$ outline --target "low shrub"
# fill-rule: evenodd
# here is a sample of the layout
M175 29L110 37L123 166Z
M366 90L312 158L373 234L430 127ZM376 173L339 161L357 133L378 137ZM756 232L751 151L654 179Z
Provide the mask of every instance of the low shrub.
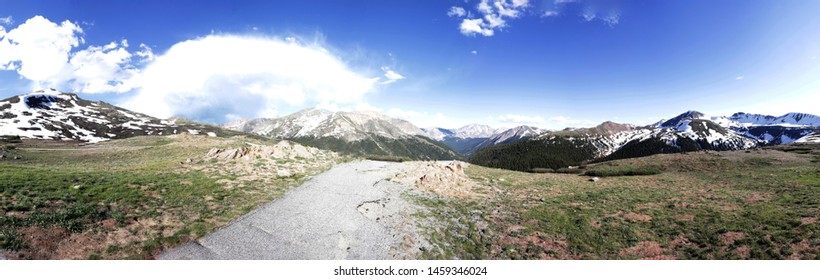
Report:
M655 166L631 167L632 166L600 166L593 169L587 170L584 174L588 176L606 177L609 176L633 176L650 175L654 175L662 173L662 168Z

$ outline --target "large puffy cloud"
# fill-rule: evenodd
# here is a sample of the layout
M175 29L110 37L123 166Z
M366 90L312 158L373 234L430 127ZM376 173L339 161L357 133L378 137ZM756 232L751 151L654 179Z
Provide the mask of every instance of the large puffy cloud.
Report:
M204 37L177 43L165 53L157 56L143 71L140 89L134 97L127 100L122 105L131 109L158 117L182 116L205 121L220 122L239 117L271 117L276 116L280 105L301 106L318 103L335 104L353 104L362 101L365 95L373 90L380 79L367 77L352 70L342 61L320 46L303 44L288 39L226 35L211 35Z
M114 42L104 46L90 46L84 49L76 50L84 41L82 28L69 21L55 23L41 16L35 16L7 32L0 28L0 70L16 71L22 78L32 81L35 88L52 87L87 93L126 92L136 87L135 79L138 79L139 71L132 63L133 54L126 50L128 46L126 41ZM144 47L139 56L150 56L150 50Z
M35 16L16 28L10 30L0 40L0 66L6 70L15 70L23 77L30 80L40 82L55 82L65 69L71 49L78 46L80 42L78 34L82 32L81 28L75 24L68 21L56 24L41 16Z

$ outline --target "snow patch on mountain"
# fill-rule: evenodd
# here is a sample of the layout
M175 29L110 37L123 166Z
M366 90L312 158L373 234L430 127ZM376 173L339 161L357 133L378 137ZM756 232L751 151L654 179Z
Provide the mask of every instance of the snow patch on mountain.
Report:
M12 135L32 139L76 140L94 143L115 138L122 138L139 135L170 134L170 131L180 127L172 122L129 111L103 102L95 102L84 100L73 94L51 90L40 90L30 93L16 96L0 101L0 135ZM208 129L206 125L187 125L199 129ZM216 126L209 128L218 130Z
M815 132L808 134L794 141L796 143L820 143L820 132Z
M334 112L311 108L278 118L264 119L244 120L227 124L222 127L241 131L275 137L288 139L304 137L313 137L317 138L330 137L350 141L355 141L367 139L374 135L392 139L409 138L417 136L428 136L425 132L407 121L390 117L374 111Z

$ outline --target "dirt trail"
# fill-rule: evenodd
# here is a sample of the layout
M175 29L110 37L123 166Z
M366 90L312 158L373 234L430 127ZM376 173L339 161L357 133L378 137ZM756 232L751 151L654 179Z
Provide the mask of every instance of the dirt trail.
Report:
M336 166L328 171L313 178L281 198L265 205L202 238L161 254L159 259L402 259L413 258L426 243L418 234L413 215L417 208L403 199L401 194L406 191L418 191L412 187L387 180L408 167L408 163L394 163L370 161L356 161Z

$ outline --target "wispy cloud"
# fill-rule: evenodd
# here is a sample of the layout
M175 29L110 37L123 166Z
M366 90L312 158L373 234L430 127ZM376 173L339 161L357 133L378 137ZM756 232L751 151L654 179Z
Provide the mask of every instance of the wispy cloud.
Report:
M557 16L560 14L556 11L552 10L549 10L542 13L541 17L552 17Z
M549 122L556 128L577 127L589 127L597 125L599 123L594 121L581 119L576 119L570 118L563 116L558 116L549 118Z
M578 15L586 22L590 22L598 20L611 27L620 23L622 10L621 10L618 1L608 1L574 0L556 0L554 3L556 9L561 10L566 9L570 6L580 7L581 11Z
M569 127L591 127L597 125L598 123L594 121L581 119L575 119L563 116L557 116L546 118L536 115L507 114L495 116L489 118L490 121L504 127L525 125L548 129L563 129Z
M475 50L474 50L470 52L472 53L470 54L477 55L477 51Z
M459 127L465 123L457 121L439 112L432 113L421 111L405 110L398 108L392 108L384 112L389 116L409 121L413 124L421 128L436 127L448 128Z
M740 75L742 76L738 76L734 79L737 80L744 80L745 78L745 76L744 76Z
M481 17L477 18L473 18L472 13L465 10L464 14L468 18L463 18L458 28L463 35L470 36L481 35L486 37L493 36L496 30L500 30L507 27L507 20L520 17L530 5L528 0L481 0L475 8ZM449 16L452 11L454 16L460 13L454 12L452 8L448 14Z
M10 25L14 23L12 16L8 16L6 17L0 18L0 25Z
M380 69L385 72L384 75L387 79L386 81L382 82L382 84L389 84L395 82L399 80L405 79L405 77L386 66L385 66Z
M508 114L502 115L496 117L497 120L502 123L523 124L541 124L545 123L544 118L537 116L531 116L512 114Z
M467 14L466 10L462 7L452 6L454 7L451 7L447 14L450 17L463 17L467 15Z
M621 17L621 11L616 0L612 2L585 0L554 0L552 4L531 5L529 0L481 0L470 10L469 8L454 6L448 10L447 16L460 19L459 30L464 36L475 36L479 35L487 37L494 36L496 32L509 27L511 20L520 18L527 15L533 15L541 17L554 17L564 14L564 10L581 11L578 15L586 22L599 21L612 27L620 23ZM534 8L537 11L529 11Z

